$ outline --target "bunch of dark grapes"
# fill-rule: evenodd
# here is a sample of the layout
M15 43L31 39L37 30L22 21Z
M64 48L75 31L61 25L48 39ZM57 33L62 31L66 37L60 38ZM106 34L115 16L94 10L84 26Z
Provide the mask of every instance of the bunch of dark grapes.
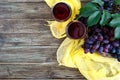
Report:
M112 13L119 13L120 15L120 5L115 5L114 2L116 0L102 0L104 3L103 9L110 11Z
M107 26L101 27L98 25L95 26L92 26L94 27L88 29L89 31L88 30L88 35L85 39L85 41L83 45L84 51L86 53L90 52L91 53L97 52L104 56L111 55L115 58L119 59L117 60L120 61L120 46L119 48L120 41L118 40L113 39L114 35L114 28L109 27Z
M104 4L103 8L106 10L111 11L114 3L114 0L101 0L105 3Z

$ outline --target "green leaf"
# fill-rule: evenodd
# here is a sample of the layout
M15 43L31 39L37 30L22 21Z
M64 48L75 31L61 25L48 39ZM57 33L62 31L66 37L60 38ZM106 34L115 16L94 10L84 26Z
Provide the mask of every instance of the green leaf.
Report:
M116 27L120 25L120 17L115 17L117 18L112 19L110 23L108 24L112 27Z
M116 13L114 14L112 14L112 18L116 18L120 17L120 14Z
M103 26L107 24L111 17L111 14L106 10L104 10L101 18L100 25Z
M99 4L101 6L105 5L103 4L105 3L101 0L94 0L91 2Z
M101 12L99 11L94 12L92 15L91 14L88 18L88 22L87 20L88 26L89 27L95 25L99 22L101 16Z
M94 12L98 10L97 5L93 4L89 2L90 3L88 3L80 9L80 16L87 17L94 13Z
M120 39L120 27L116 27L114 34L115 34L114 38L116 39Z
M114 4L119 5L120 4L120 0L115 0L114 3Z

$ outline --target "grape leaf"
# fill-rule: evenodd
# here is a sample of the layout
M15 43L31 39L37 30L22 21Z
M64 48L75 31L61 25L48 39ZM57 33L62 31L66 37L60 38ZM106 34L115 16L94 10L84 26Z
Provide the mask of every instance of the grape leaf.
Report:
M120 17L115 17L117 18L113 18L109 24L111 27L116 27L120 25Z
M120 4L120 0L114 0L114 4L119 5Z
M114 38L116 39L120 39L120 26L118 27L116 27L115 30L114 34L115 34Z
M101 6L105 5L103 4L105 3L101 0L94 0L91 2L99 4Z
M88 22L87 20L88 27L95 25L99 22L101 16L101 12L99 11L94 12L92 15L91 14L88 18Z
M107 24L111 17L111 14L106 10L104 10L102 15L101 18L100 25L103 26Z
M112 18L116 18L120 17L120 14L116 13L114 14L112 14Z
M90 3L88 3L80 9L80 16L87 17L94 13L94 12L98 10L97 5L93 4L89 2Z

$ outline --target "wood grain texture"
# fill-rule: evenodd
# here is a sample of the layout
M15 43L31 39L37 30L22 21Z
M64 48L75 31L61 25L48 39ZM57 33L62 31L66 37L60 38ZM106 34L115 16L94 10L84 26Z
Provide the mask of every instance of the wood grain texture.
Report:
M60 39L60 40L54 38L51 33L48 26L46 26L47 24L46 20L53 20L53 18L51 15L51 11L49 7L46 4L44 0L0 0L0 80L86 80L79 72L77 69L68 68L63 66L59 66L56 59L56 52L60 44L64 39ZM90 0L81 0L83 5Z
M20 2L18 3L23 2L44 2L46 0L1 0L0 3L7 2ZM89 0L79 0L82 2L87 2L91 0Z
M35 3L36 2L31 3L30 2L26 3L1 3L0 6L0 13L1 11L0 15L0 19L48 19L46 20L52 19L51 12L50 8L47 6L45 2L41 2ZM86 2L82 3L85 4L85 3Z
M62 66L58 66L58 65L54 63L50 64L52 63L47 64L43 63L45 64L20 64L22 65L18 64L11 64L13 65L9 64L5 65L6 64L1 64L0 67L1 65L0 70L0 74L1 78L6 79L16 79L14 78L23 79L21 78L28 79L33 79L33 80L38 78L39 79L66 79L64 78L71 79L81 79L79 78L83 79L85 77L80 77L80 75L77 69L67 68Z

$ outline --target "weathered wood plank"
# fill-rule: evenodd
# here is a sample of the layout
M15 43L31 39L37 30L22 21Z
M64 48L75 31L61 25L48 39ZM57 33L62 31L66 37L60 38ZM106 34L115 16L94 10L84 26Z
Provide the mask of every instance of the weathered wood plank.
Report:
M13 77L13 79L16 78L20 79L21 78L28 78L35 79L33 78L38 79L36 78L43 79L83 79L84 77L80 75L79 71L76 69L68 68L60 66L52 65L46 65L36 64L32 65L30 64L24 65L26 64L20 65L16 64L6 65L0 64L0 78L12 79Z
M44 2L44 0L1 0L0 3L7 2ZM82 2L86 2L91 0L79 0Z
M48 45L46 46L52 45L50 46L55 45L59 45L62 41L62 39L60 40L53 38L50 32L48 31L44 31L39 33L33 33L35 34L31 33L20 33L22 34L18 33L10 33L12 34L8 33L0 34L0 47L11 46L11 47L24 46L40 46L44 45L42 46Z
M40 2L36 3L0 3L0 19L52 19L51 12L50 8L49 8L45 2ZM85 3L84 1L83 4Z
M1 19L0 22L0 33L41 33L39 32L44 31L42 32L50 30L49 27L50 26L45 26L49 24L47 24L47 20L41 19Z
M14 20L8 19L2 19L4 20L0 20L0 42L2 46L4 43L4 47L6 44L6 46L21 45L58 45L61 41L60 39L60 41L52 37L51 33L48 26L43 25L46 24L47 24L45 20L33 19L12 19Z
M48 24L47 23L45 20L37 19L11 19L13 20L9 19L3 19L1 20L0 21L0 44L6 46L24 45L57 45L63 40L58 40L54 38L53 37L50 31L48 26L44 26Z
M39 2L41 3L0 3L0 19L5 19L5 18L9 19L13 18L11 19L27 19L25 18L30 19L51 19L52 17L51 18L50 8L45 4L47 3L43 3Z
M19 64L24 63L50 63L48 62L52 63L56 63L57 62L56 57L56 52L58 47L56 46L21 46L17 47L1 47L0 50L0 62L1 64L4 63L2 64L7 63L21 63Z

